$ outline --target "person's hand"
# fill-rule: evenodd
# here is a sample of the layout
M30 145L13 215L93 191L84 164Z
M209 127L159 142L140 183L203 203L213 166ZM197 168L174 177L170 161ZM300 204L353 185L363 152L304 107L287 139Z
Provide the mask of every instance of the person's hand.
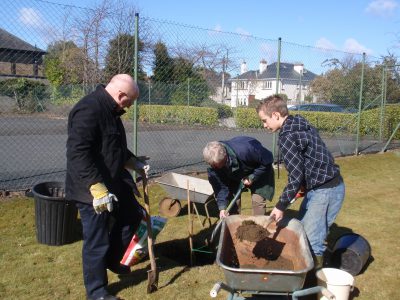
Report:
M149 164L145 164L142 169L143 169L144 174L146 177L147 178L148 178L150 167L150 165Z
M285 212L278 209L275 206L270 215L270 216L274 218L276 222L280 222L278 221L282 220L284 213Z
M125 167L129 169L137 171L143 178L148 178L150 167L146 160L151 159L147 156L140 156L136 157L132 157L126 162Z
M245 187L249 187L252 183L252 182L249 178L245 178L242 180Z
M220 210L220 211L219 215L220 219L227 218L225 217L229 216L229 212L228 212L225 210Z
M138 160L137 159L135 166L135 170L138 171L143 178L148 178L150 167L150 165L145 162Z
M101 214L102 212L107 210L107 211L111 212L113 209L113 201L118 201L117 197L113 194L109 193L107 195L99 199L94 199L93 202L93 206L96 213L97 214Z
M92 194L93 198L93 206L96 213L97 214L99 214L106 210L110 212L113 210L113 201L118 201L117 197L113 194L109 193L109 192L106 186L102 183L96 183L90 187L90 193Z

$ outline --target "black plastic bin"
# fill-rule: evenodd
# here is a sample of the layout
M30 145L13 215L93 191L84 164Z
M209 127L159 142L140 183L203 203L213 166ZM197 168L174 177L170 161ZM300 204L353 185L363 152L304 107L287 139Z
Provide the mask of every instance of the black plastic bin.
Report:
M336 241L333 248L331 258L332 266L343 270L349 273L354 276L358 275L362 270L370 258L371 254L371 247L369 243L365 238L358 234L352 233L348 233L339 237Z
M34 196L35 208L36 237L39 243L50 245L63 245L74 241L77 219L77 209L74 203L65 199L64 186L64 182L43 182L34 186L32 190Z

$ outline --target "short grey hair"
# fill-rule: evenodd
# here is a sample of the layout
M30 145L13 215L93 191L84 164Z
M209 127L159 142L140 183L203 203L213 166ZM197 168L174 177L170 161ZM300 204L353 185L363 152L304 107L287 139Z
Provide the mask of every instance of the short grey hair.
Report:
M207 144L203 150L203 155L204 159L207 163L211 165L217 163L219 163L225 159L227 155L226 150L223 144L219 142L215 141L214 141L207 143Z

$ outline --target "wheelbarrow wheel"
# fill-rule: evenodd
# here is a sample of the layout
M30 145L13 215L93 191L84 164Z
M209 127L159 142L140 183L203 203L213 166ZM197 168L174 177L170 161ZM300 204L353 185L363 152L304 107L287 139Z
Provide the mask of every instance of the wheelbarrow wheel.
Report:
M168 217L173 217L178 216L181 210L181 204L179 200L166 197L159 202L159 211L160 215Z

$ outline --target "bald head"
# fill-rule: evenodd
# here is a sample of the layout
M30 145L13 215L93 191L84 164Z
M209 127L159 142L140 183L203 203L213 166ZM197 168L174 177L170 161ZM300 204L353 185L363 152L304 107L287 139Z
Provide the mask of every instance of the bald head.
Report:
M116 102L119 108L122 109L126 107L130 107L133 103L139 96L139 89L137 84L131 76L127 74L118 74L113 77L107 85L105 89L112 97Z

